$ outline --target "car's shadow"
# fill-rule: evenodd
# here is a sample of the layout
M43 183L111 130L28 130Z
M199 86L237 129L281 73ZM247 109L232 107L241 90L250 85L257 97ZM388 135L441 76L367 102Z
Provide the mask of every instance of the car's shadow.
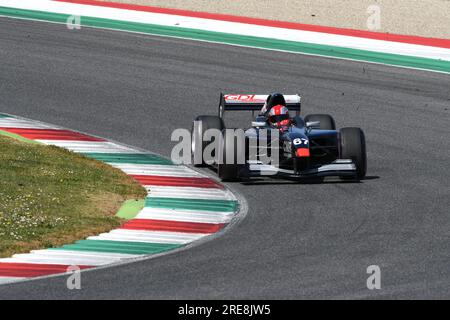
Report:
M324 177L304 178L300 179L296 178L284 177L283 178L270 176L260 177L242 178L238 181L230 182L233 183L239 183L243 185L279 185L302 184L358 184L363 183L370 180L380 179L380 176L372 175L367 175L364 179L360 180L344 180L337 177ZM209 167L209 171L217 174L217 170L213 167Z
M266 177L268 178L263 178L257 177L259 178L244 179L238 182L244 185L279 185L300 184L304 184L308 185L315 184L360 184L366 181L370 180L379 179L379 176L367 176L362 180L342 180L338 178L332 178L328 177L327 179L315 178L294 179L284 178L285 179Z

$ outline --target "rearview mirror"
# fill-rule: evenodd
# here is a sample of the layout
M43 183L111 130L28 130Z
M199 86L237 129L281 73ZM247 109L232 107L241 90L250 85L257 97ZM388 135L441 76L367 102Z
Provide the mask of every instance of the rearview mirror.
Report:
M306 127L309 128L320 128L320 121L308 121L310 122L306 122Z
M266 126L266 122L264 121L252 121L252 127L262 127Z

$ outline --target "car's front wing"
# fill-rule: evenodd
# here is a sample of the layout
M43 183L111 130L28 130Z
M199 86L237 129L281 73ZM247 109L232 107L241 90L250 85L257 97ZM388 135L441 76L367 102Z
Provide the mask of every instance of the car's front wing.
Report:
M356 167L352 160L348 159L338 159L331 163L320 166L302 171L296 174L294 170L281 169L271 165L267 165L259 163L249 163L248 169L248 176L274 176L278 177L301 178L321 177L330 176L356 176Z

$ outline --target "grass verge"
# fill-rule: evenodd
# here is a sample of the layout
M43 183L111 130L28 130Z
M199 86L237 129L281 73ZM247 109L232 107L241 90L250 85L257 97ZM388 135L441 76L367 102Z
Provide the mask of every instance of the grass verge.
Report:
M93 235L108 231L119 226L122 220L115 215L124 201L132 199L144 199L146 190L134 180L121 171L103 163L56 147L34 144L0 135L0 257L8 257L15 253L21 253L36 249L60 246Z

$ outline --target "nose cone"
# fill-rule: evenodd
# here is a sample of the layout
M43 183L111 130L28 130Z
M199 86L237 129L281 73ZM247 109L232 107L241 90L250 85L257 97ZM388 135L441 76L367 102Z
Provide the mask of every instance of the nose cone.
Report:
M296 157L310 157L309 141L308 137L304 134L296 132L296 133L291 135L292 146L294 153Z

